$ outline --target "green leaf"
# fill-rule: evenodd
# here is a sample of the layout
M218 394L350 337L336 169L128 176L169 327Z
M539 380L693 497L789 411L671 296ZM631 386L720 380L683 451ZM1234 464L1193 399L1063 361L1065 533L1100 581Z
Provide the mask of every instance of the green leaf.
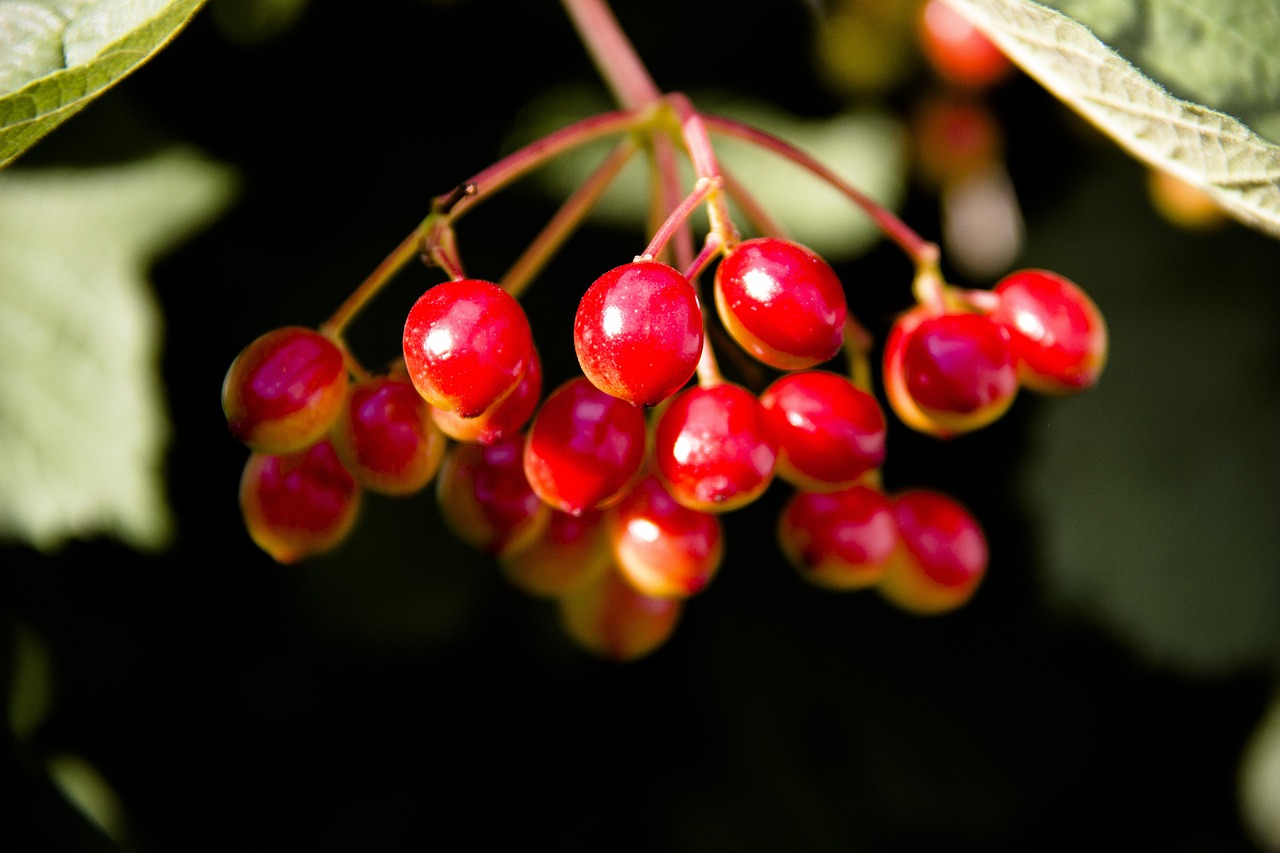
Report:
M1280 850L1280 696L1273 697L1265 714L1245 745L1240 766L1240 798L1243 823L1261 850Z
M7 170L0 173L0 535L51 551L69 538L108 533L141 550L163 547L172 525L161 481L163 456L169 429L158 371L161 316L147 285L148 264L205 224L230 201L235 183L228 169L189 152L174 151L125 165L87 170Z
M1099 27L1133 53L1123 56L1081 22L1031 0L949 0L1033 78L1146 164L1169 172L1202 190L1244 223L1280 238L1280 148L1259 136L1237 116L1220 111L1229 108L1247 111L1255 122L1267 121L1280 84L1280 14L1275 5L1259 0L1169 0L1139 4L1133 0L1066 0L1058 4L1096 19ZM1219 108L1177 96L1166 86L1176 85L1188 97L1222 100ZM1165 86L1152 78L1152 68L1166 75ZM1130 60L1146 62L1152 67L1141 69Z
M0 0L0 99L0 166L6 165L59 124L152 57L186 25L206 0Z

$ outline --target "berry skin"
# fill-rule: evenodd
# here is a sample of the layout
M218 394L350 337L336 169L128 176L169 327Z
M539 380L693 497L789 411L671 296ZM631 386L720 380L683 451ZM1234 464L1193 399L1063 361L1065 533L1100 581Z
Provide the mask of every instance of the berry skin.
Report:
M653 406L671 396L692 378L702 351L704 325L694 286L675 269L658 261L639 260L616 267L599 277L584 294L575 313L574 346L582 372L601 391L638 406Z
M833 372L810 370L788 373L774 380L760 395L770 429L779 444L776 472L781 478L798 487L815 491L829 491L851 485L866 473L879 467L885 459L886 420L879 402L872 394L858 387L849 378Z
M429 288L409 310L403 332L403 354L408 373L416 389L433 406L450 411L464 418L477 417L516 388L534 356L534 346L528 318L519 302L496 284L474 278L446 281Z
M356 383L350 390L348 401L332 432L333 445L344 465L363 487L382 494L400 496L414 494L426 486L436 474L442 462L448 441L431 419L431 408L407 379L393 376L378 376Z
M527 369L515 389L478 416L465 418L452 411L431 407L430 412L435 423L444 434L457 441L491 444L506 435L522 430L536 411L542 395L542 371L541 360L535 347Z
M1001 417L1012 404L1019 386L1016 361L1008 331L985 314L968 312L934 313L921 304L904 313L894 323L885 344L884 377L887 398L897 415L911 427L943 438L984 427Z
M938 614L954 610L970 600L986 574L989 556L987 543L982 528L965 507L949 496L928 489L913 489L898 494L891 501L894 518L900 537L900 544L878 586L879 592L888 600L904 610L920 615Z
M280 564L289 564L331 550L343 541L355 523L362 503L363 491L345 468L328 440L322 440L307 449L287 454L251 453L243 470L239 488L239 502L248 533L255 543Z
M337 417L344 403L349 383L349 378L342 351L335 342L318 331L302 327L288 326L269 331L253 341L238 354L229 368L222 385L222 405L231 434L251 450L269 454L281 454L304 450L324 436Z
M667 405L659 417L654 430L654 466L665 487L677 501L690 508L715 513L731 511L752 502L766 490L775 474L778 444L768 425L766 413L756 396L740 385L723 382L709 387L692 387L675 396Z
M925 59L938 75L950 85L975 91L990 88L1010 75L1014 67L1011 61L976 27L942 0L926 0L922 7L918 25L919 40Z
M618 569L625 580L640 592L650 596L683 598L699 593L708 585L719 570L724 550L722 523L717 515L687 508L671 497L657 477L649 474L635 484L607 516L609 538Z
M556 598L599 577L612 568L612 557L602 510L592 510L576 515L552 509L546 526L535 539L515 549L509 549L499 556L500 567L509 582L530 596L541 598Z
M847 312L846 298L839 278L827 262L805 246L781 238L764 237L746 240L733 247L717 266L714 278L714 296L718 314L733 339L760 362L781 370L804 369L833 358L840 351Z
M1049 271L1030 269L1012 273L997 283L993 290L1000 299L990 318L1008 331L1017 362L1018 376L1023 385L1041 393L1064 394L1076 392L1095 385L1105 364L1108 348L1108 331L1101 312L1089 296L1072 281Z
M802 578L817 586L833 590L855 590L869 588L880 581L897 549L899 537L889 499L877 489L862 484L834 492L797 491L788 499L779 516L777 535L781 550Z
M588 583L580 585L557 599L559 619L566 634L581 647L600 657L615 662L630 662L648 655L663 645L673 634L683 610L683 599L646 596L626 582L617 571L610 569Z
M639 474L645 456L647 423L643 410L598 389L585 376L578 376L563 383L546 398L531 424L524 447L523 460L525 474L534 491L552 507L573 514L605 506L617 499Z
M537 539L548 522L551 508L539 498L525 477L521 461L525 435L518 432L490 444L460 443L449 447L436 479L436 498L445 524L461 539L477 550L495 556L524 547Z

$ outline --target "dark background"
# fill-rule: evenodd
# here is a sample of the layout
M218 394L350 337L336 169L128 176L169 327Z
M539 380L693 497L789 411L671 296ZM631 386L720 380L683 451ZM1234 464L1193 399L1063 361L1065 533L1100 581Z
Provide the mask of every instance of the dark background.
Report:
M647 659L621 666L592 658L564 639L549 604L523 596L443 529L432 496L368 500L353 538L334 554L286 569L271 562L245 536L234 493L246 452L227 436L218 401L223 372L244 343L277 324L318 324L428 210L430 199L493 162L520 106L551 85L596 77L557 3L399 2L368 6L316 1L291 29L262 44L235 42L204 12L166 51L28 153L23 164L107 161L179 139L238 169L243 191L228 214L152 270L167 327L162 366L174 431L166 481L180 529L171 550L145 556L108 541L77 542L52 555L6 546L0 606L9 647L23 631L45 643L54 679L51 712L29 740L6 742L4 773L10 785L0 822L15 851L310 851L460 849L502 843L570 850L884 851L1078 849L1099 844L1171 851L1253 851L1237 813L1236 778L1241 750L1265 709L1274 678L1263 666L1207 678L1151 666L1114 636L1048 605L1042 589L1043 509L1021 500L1014 484L1041 401L1025 395L1001 423L946 445L893 427L885 473L889 486L932 485L960 497L985 524L993 546L989 578L968 608L940 618L909 617L869 593L836 595L805 586L779 557L772 529L784 487L727 518L727 561L711 588L689 603L673 639ZM618 13L661 87L749 92L802 116L824 116L844 105L813 73L807 8L799 2L735 3L618 3ZM1081 185L1107 186L1106 213L1155 246L1194 243L1197 259L1250 250L1275 263L1271 242L1240 227L1191 238L1158 221L1142 196L1141 169L1111 146L1085 136L1031 80L1014 80L992 97L1009 130L1008 161L1026 213L1035 266L1071 256L1052 235ZM648 236L589 228L530 293L529 309L550 376L572 370L569 305L596 274L637 253ZM468 219L463 254L498 273L553 209L549 202L515 192ZM84 756L120 797L128 830L114 842L83 820L47 780L42 761L63 752ZM842 276L886 283L850 294L853 310L879 335L909 298L907 263L887 246L841 265ZM395 354L404 313L434 273L414 269L386 291L352 329L352 345L372 363ZM924 236L938 238L938 201L916 186L901 213ZM1115 228L1090 211L1071 212L1065 226L1087 235ZM910 103L911 87L887 96L895 107ZM1104 268L1109 258L1089 254L1080 269Z

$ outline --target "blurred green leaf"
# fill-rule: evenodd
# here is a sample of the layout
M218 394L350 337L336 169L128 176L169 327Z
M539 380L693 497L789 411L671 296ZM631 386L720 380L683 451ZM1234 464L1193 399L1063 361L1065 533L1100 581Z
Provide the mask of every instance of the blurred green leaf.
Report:
M1246 744L1241 759L1239 784L1242 816L1246 827L1262 850L1280 850L1280 697L1276 697Z
M1112 137L1133 156L1200 188L1242 221L1273 236L1280 236L1280 148L1257 135L1237 116L1219 110L1238 109L1257 121L1274 106L1276 89L1280 83L1280 10L1263 0L1170 0L1140 4L1135 0L1067 0L1057 5L1095 18L1100 28L1127 46L1123 56L1078 20L1029 0L949 0L1041 85ZM1212 106L1178 97L1165 86L1173 84L1188 96L1221 102ZM1154 72L1165 74L1165 85L1149 76ZM1125 40L1124 32L1137 32L1141 35Z
M7 164L83 106L151 58L185 26L206 0L22 0L0 3L0 109L0 166Z
M158 369L161 317L148 289L148 264L208 222L230 201L234 184L229 169L188 152L174 151L122 166L84 170L5 170L0 183L0 535L50 550L70 538L108 532L138 548L158 548L167 541L170 523L161 477L168 427Z

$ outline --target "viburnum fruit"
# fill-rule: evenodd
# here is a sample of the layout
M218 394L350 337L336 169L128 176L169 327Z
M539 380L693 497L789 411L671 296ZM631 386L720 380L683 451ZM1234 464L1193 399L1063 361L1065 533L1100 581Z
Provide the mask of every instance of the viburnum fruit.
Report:
M607 515L609 539L619 572L628 583L646 595L683 598L701 592L718 572L724 552L723 531L719 516L683 506L670 495L656 475L648 474L636 483Z
M821 256L801 244L775 237L761 237L742 241L731 248L716 268L714 279L714 297L719 317L734 340L756 359L781 371L807 368L834 358L841 348L848 305L843 287L833 268Z
M775 474L778 446L759 399L742 385L723 381L706 387L695 386L678 393L663 409L654 428L653 455L655 470L674 499L692 509L721 513L737 509L755 500L767 489Z
M323 439L306 449L286 454L251 453L242 472L239 490L239 501L246 528L252 540L279 563L290 564L310 556L328 551L343 541L355 523L362 503L363 492L353 477L343 466L329 440Z
M516 433L487 445L476 443L458 443L449 447L436 478L436 499L446 525L462 540L481 552L497 555L526 546L537 538L549 520L551 507L539 498L526 479L522 463L525 433Z
M955 10L944 0L926 0L921 7L918 28L919 41L925 59L942 79L953 86L974 90L989 88L1010 75L1013 69L1012 63L986 35Z
M652 596L641 593L623 579L617 571L610 569L587 583L577 586L556 599L559 618L566 634L583 648L603 658L617 662L633 661L651 653L664 644L674 632L683 610L683 599Z
M647 424L643 410L599 389L582 375L566 381L550 393L539 409L528 431L523 453L524 473L535 492L552 507L572 514L602 507L617 499L639 474L645 454Z
M992 288L999 300L991 314L991 319L1007 331L1017 363L1018 376L1022 384L1036 391L1053 394L1071 393L1093 386L1097 381L1106 361L1108 346L1108 332L1102 313L1090 297L1076 284L1063 276L1044 270L1028 269L1010 273Z
M880 581L899 545L899 536L889 499L878 489L867 485L856 485L838 491L818 492L798 490L789 498L779 515L777 535L781 550L802 578L818 586L835 590L855 590L869 588Z
M985 314L971 311L937 312L922 304L899 315L891 328L884 350L884 383L890 405L904 422L916 429L945 438L986 426L999 418L1011 407L1019 386L1016 360L1008 331Z
M252 450L272 455L306 449L326 434L344 403L349 382L349 377L342 350L334 341L317 330L294 325L271 330L255 339L236 356L224 377L222 388L222 406L231 434Z
M606 393L639 406L652 406L671 396L692 378L702 351L704 333L702 315L696 292L689 280L669 265L653 260L637 260L613 268L596 279L580 299L574 322L574 345L580 367L591 383Z
M476 417L463 417L452 411L431 406L430 411L434 422L444 434L457 441L490 444L504 436L524 429L540 403L543 389L541 360L535 345L527 368L515 389Z
M510 583L531 596L547 598L557 597L600 576L613 567L612 556L602 510L589 510L576 515L553 509L545 526L536 538L513 549L507 549L498 557L501 569Z
M833 372L817 370L804 370L784 374L773 381L759 396L770 430L778 442L777 475L794 485L809 490L828 491L851 485L869 471L879 468L885 458L886 420L879 402L873 394L859 387L849 378Z
M465 418L478 416L515 389L534 358L534 346L528 318L519 302L495 283L476 279L457 279L439 283L426 290L410 308L403 331L403 357L412 383L430 404Z
M953 610L969 601L985 576L989 559L988 544L980 524L967 509L952 497L930 489L910 489L897 494L891 500L892 510L900 541L897 549L882 577L877 588L885 598L904 610L922 615L937 614Z
M438 471L446 448L447 440L431 418L431 408L407 379L400 376L380 375L359 381L351 387L346 405L332 431L334 447L345 466L363 487L382 494L400 496L416 493L427 485Z

